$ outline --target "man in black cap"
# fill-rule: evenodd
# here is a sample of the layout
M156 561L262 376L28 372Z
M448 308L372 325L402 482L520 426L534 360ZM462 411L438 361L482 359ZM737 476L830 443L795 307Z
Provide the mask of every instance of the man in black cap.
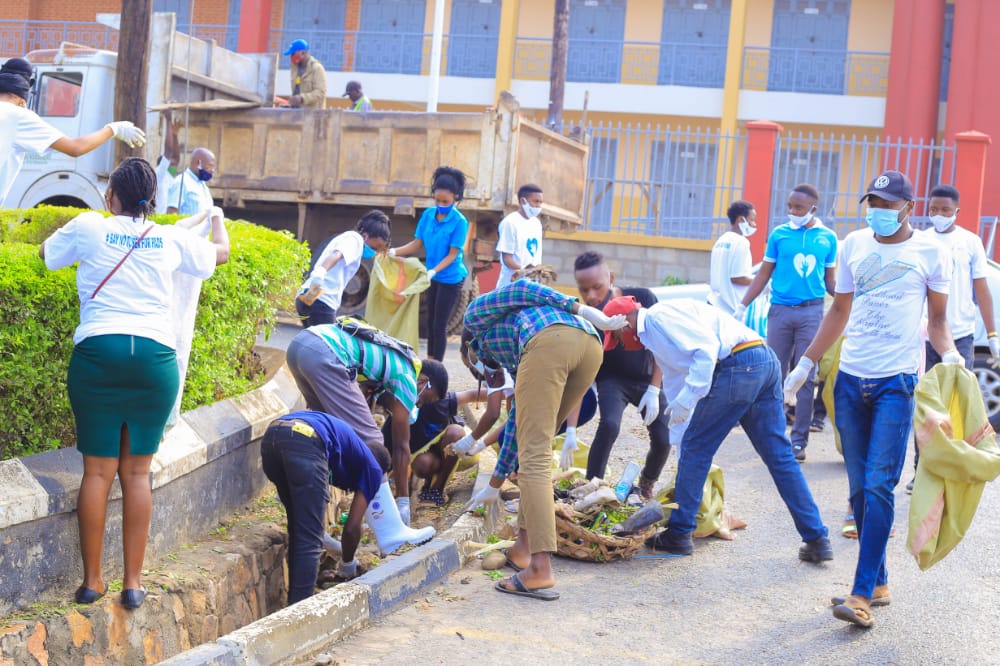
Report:
M874 179L860 201L867 202L866 228L850 233L844 241L838 263L834 301L811 344L784 382L784 400L793 405L797 392L827 349L845 333L834 392L836 425L839 431L849 483L850 500L857 526L859 542L858 562L850 595L832 599L834 617L865 627L873 625L871 606L886 605L891 600L887 582L886 549L894 517L894 490L902 472L914 409L914 390L923 342L921 332L922 313L926 302L928 338L945 363L964 363L956 348L945 316L953 265L945 250L926 234L916 233L909 222L915 202L910 180L899 171L887 171Z
M364 112L373 111L373 107L368 97L362 91L362 87L360 81L352 80L347 83L343 97L349 97L353 105L348 110L359 112Z
M290 58L291 68L290 73L292 94L288 99L288 105L294 108L313 108L324 109L326 102L326 73L322 64L314 57L310 55L308 42L302 39L294 39L283 53Z
M0 69L0 205L4 201L22 166L25 153L44 153L51 149L76 157L90 152L113 136L131 146L142 146L145 142L145 136L142 130L127 121L110 122L100 130L74 138L68 137L27 108L27 102L33 83L33 71L29 62L19 58L6 61Z

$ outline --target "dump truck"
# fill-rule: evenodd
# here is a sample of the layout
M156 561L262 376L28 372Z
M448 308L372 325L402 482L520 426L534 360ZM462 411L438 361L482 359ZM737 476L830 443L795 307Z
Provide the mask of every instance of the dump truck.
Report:
M147 101L147 158L154 163L162 153L167 125L160 112L168 108L181 125L182 154L200 145L214 151L217 165L211 193L229 215L291 232L314 248L332 235L354 227L357 219L370 208L383 209L393 220L393 239L398 245L412 238L421 209L434 205L430 190L432 171L442 164L457 167L466 174L466 189L460 208L471 223L465 255L471 275L456 312L478 291L473 275L494 266L498 222L518 205L516 189L525 182L538 183L546 193L541 219L545 228L565 232L578 228L584 207L588 147L584 141L562 135L523 118L515 97L503 92L494 107L471 113L354 112L343 109L290 109L273 107L277 54L239 54L178 32L173 13L156 13L150 43ZM116 53L66 44L61 49L27 54L38 70L30 106L70 136L96 130L112 119ZM89 155L76 159L56 153L29 159L6 201L8 206L23 208L48 203L101 208L113 157L111 141ZM362 311L369 281L367 265L345 290L342 313ZM117 28L117 15L99 15L100 21Z

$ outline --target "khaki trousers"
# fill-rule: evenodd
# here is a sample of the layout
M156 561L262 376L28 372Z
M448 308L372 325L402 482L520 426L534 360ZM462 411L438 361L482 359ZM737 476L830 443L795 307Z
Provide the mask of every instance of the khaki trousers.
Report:
M554 324L540 331L525 345L517 371L515 386L516 432L518 447L518 484L521 491L518 516L518 527L527 531L528 544L531 554L556 551L556 537L552 477L552 454L551 443L558 426L578 403L594 380L603 360L602 346L596 338L575 327Z

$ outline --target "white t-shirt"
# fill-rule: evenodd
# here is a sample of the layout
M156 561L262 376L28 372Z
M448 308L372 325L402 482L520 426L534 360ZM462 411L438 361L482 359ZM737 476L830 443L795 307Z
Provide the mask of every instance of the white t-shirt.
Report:
M709 302L732 315L743 298L749 285L736 285L730 279L736 277L752 277L752 260L749 241L742 235L731 230L724 233L714 244L710 256L710 287Z
M499 238L496 248L498 252L512 254L515 260L522 268L531 265L538 265L542 263L542 250L543 230L540 220L536 217L525 219L519 209L509 214L501 220L499 227ZM501 258L500 272L497 284L497 289L510 283L514 270L507 267Z
M335 237L327 244L315 265L318 266L328 258L335 251L339 251L343 258L334 265L326 274L321 283L322 293L317 299L331 308L335 312L339 309L344 289L353 276L357 273L360 266L364 244L364 240L360 233L352 230L342 233ZM308 289L311 282L308 278L302 285L303 290Z
M43 244L46 266L53 270L79 262L76 279L81 308L80 324L76 329L73 340L75 344L91 336L111 334L134 335L147 338L174 349L176 341L171 315L175 269L205 280L215 271L216 251L213 244L183 228L120 216L106 218L95 212L87 212L76 217L49 237ZM94 291L150 225L154 226L138 246L105 284L95 298L91 298Z
M947 306L947 317L953 337L957 339L974 334L979 311L974 299L973 280L986 277L986 258L983 243L976 234L956 225L951 232L938 233L932 226L923 232L927 237L943 245L952 258L952 277ZM995 322L986 322L987 330L994 330Z
M170 171L171 161L162 155L156 165L157 189L157 198L156 213L163 214L167 212L169 195L170 189L175 179Z
M497 392L503 392L504 398L511 398L514 394L514 380L505 367L503 370L504 383L500 386L494 388L486 385L486 390L487 396L491 395Z
M922 346L921 321L928 290L948 294L951 280L952 264L943 247L925 234L916 232L905 242L893 244L878 243L870 229L860 229L849 234L843 243L837 270L836 293L854 293L852 307L841 352L840 369L848 374L865 378L880 378L902 373L916 373L920 363Z
M206 182L201 180L188 168L175 178L168 188L167 207L177 208L180 214L191 215L211 209L214 203L210 190Z
M64 136L61 132L39 117L36 113L8 102L0 102L0 205L4 201L23 164L25 153L45 153L53 143Z

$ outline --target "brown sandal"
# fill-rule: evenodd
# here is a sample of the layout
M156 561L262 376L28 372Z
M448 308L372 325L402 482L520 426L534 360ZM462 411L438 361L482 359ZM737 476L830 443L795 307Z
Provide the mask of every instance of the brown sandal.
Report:
M867 628L872 626L873 622L873 617L868 599L857 595L849 595L843 603L833 607L833 615L838 619L858 625Z

